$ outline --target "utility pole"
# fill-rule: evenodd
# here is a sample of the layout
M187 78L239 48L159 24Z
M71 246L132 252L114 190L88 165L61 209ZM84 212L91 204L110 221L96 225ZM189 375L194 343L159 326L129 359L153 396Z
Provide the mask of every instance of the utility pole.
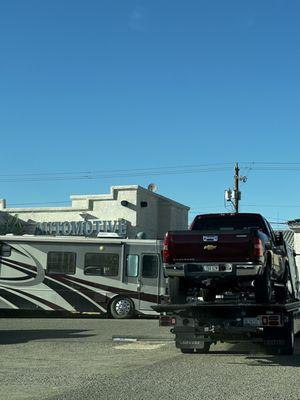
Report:
M234 208L234 212L237 213L239 212L239 202L241 199L241 193L239 190L239 182L241 181L245 183L247 181L247 177L245 176L240 176L239 173L240 170L237 161L235 165L234 185L234 189L228 188L230 189L225 190L225 202L230 202ZM226 204L225 207L226 209Z
M235 173L234 180L235 184L234 189L234 204L235 213L238 213L239 211L239 202L240 198L239 185L239 169L238 164L236 161L235 168Z

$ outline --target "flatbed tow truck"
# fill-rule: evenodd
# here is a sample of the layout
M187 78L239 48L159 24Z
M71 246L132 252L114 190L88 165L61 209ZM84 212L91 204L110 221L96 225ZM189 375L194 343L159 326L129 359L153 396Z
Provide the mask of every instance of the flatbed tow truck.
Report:
M213 302L205 302L198 298L184 304L160 304L152 308L160 314L160 326L172 326L171 331L175 336L175 343L182 353L205 353L209 352L211 345L220 342L234 343L245 342L262 344L268 354L292 355L294 351L294 337L300 330L300 288L299 269L295 261L295 253L289 249L288 254L289 261L288 272L288 281L286 287L288 292L287 301L283 304L272 302L265 304L256 303L255 298L242 293L237 296L226 296Z
M292 355L294 350L294 335L300 331L300 300L282 304L258 304L247 302L238 302L238 303L223 301L213 303L201 302L186 304L161 304L152 308L160 314L160 326L172 326L171 332L175 334L175 343L182 353L207 353L213 343L222 342L234 343L245 342L263 344L268 354Z

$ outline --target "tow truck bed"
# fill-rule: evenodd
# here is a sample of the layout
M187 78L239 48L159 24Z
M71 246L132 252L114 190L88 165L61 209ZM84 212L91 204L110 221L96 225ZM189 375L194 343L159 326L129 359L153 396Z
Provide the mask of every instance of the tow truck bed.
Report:
M164 304L153 306L154 310L160 313L160 325L170 325L173 327L171 331L175 334L175 339L176 347L180 349L183 353L192 353L196 352L201 353L208 352L211 344L219 341L233 343L241 342L262 343L269 353L282 354L292 354L294 349L294 335L300 331L300 301L295 301L284 304L259 304L247 302L239 303L222 301L213 303L201 302L186 304Z

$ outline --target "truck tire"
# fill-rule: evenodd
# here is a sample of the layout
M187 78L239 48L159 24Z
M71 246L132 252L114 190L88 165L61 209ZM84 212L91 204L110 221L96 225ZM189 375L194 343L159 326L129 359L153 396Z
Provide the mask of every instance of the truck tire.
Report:
M281 304L285 304L287 300L288 292L287 286L281 287L283 286L274 286L274 290L275 298L276 302Z
M282 280L281 285L284 285L282 286L278 286L274 285L274 291L276 303L277 302L281 304L285 304L287 300L288 294L288 289L287 285L289 277L289 264L285 264L285 269Z
M168 280L168 287L169 291L170 301L173 304L182 304L186 303L186 294L187 290L184 279L179 277L169 277Z
M285 345L281 347L280 352L281 355L293 355L294 351L294 330L292 329L288 329L290 330L286 330L285 337Z
M289 327L277 328L267 328L264 333L264 337L265 347L267 354L274 355L293 355L294 351L294 331L293 326L290 325Z
M257 303L271 303L272 293L271 273L271 269L270 264L267 264L262 275L256 278L255 283L255 298Z

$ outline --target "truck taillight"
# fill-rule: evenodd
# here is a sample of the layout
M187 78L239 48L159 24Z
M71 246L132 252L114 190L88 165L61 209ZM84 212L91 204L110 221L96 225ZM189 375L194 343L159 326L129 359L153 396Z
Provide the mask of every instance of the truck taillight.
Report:
M163 246L163 262L167 264L168 263L169 263L171 258L170 255L170 248L169 250L170 238L169 233L167 232L164 239Z
M251 240L253 240L253 256L256 257L262 257L263 255L263 249L262 242L260 238L255 237Z

